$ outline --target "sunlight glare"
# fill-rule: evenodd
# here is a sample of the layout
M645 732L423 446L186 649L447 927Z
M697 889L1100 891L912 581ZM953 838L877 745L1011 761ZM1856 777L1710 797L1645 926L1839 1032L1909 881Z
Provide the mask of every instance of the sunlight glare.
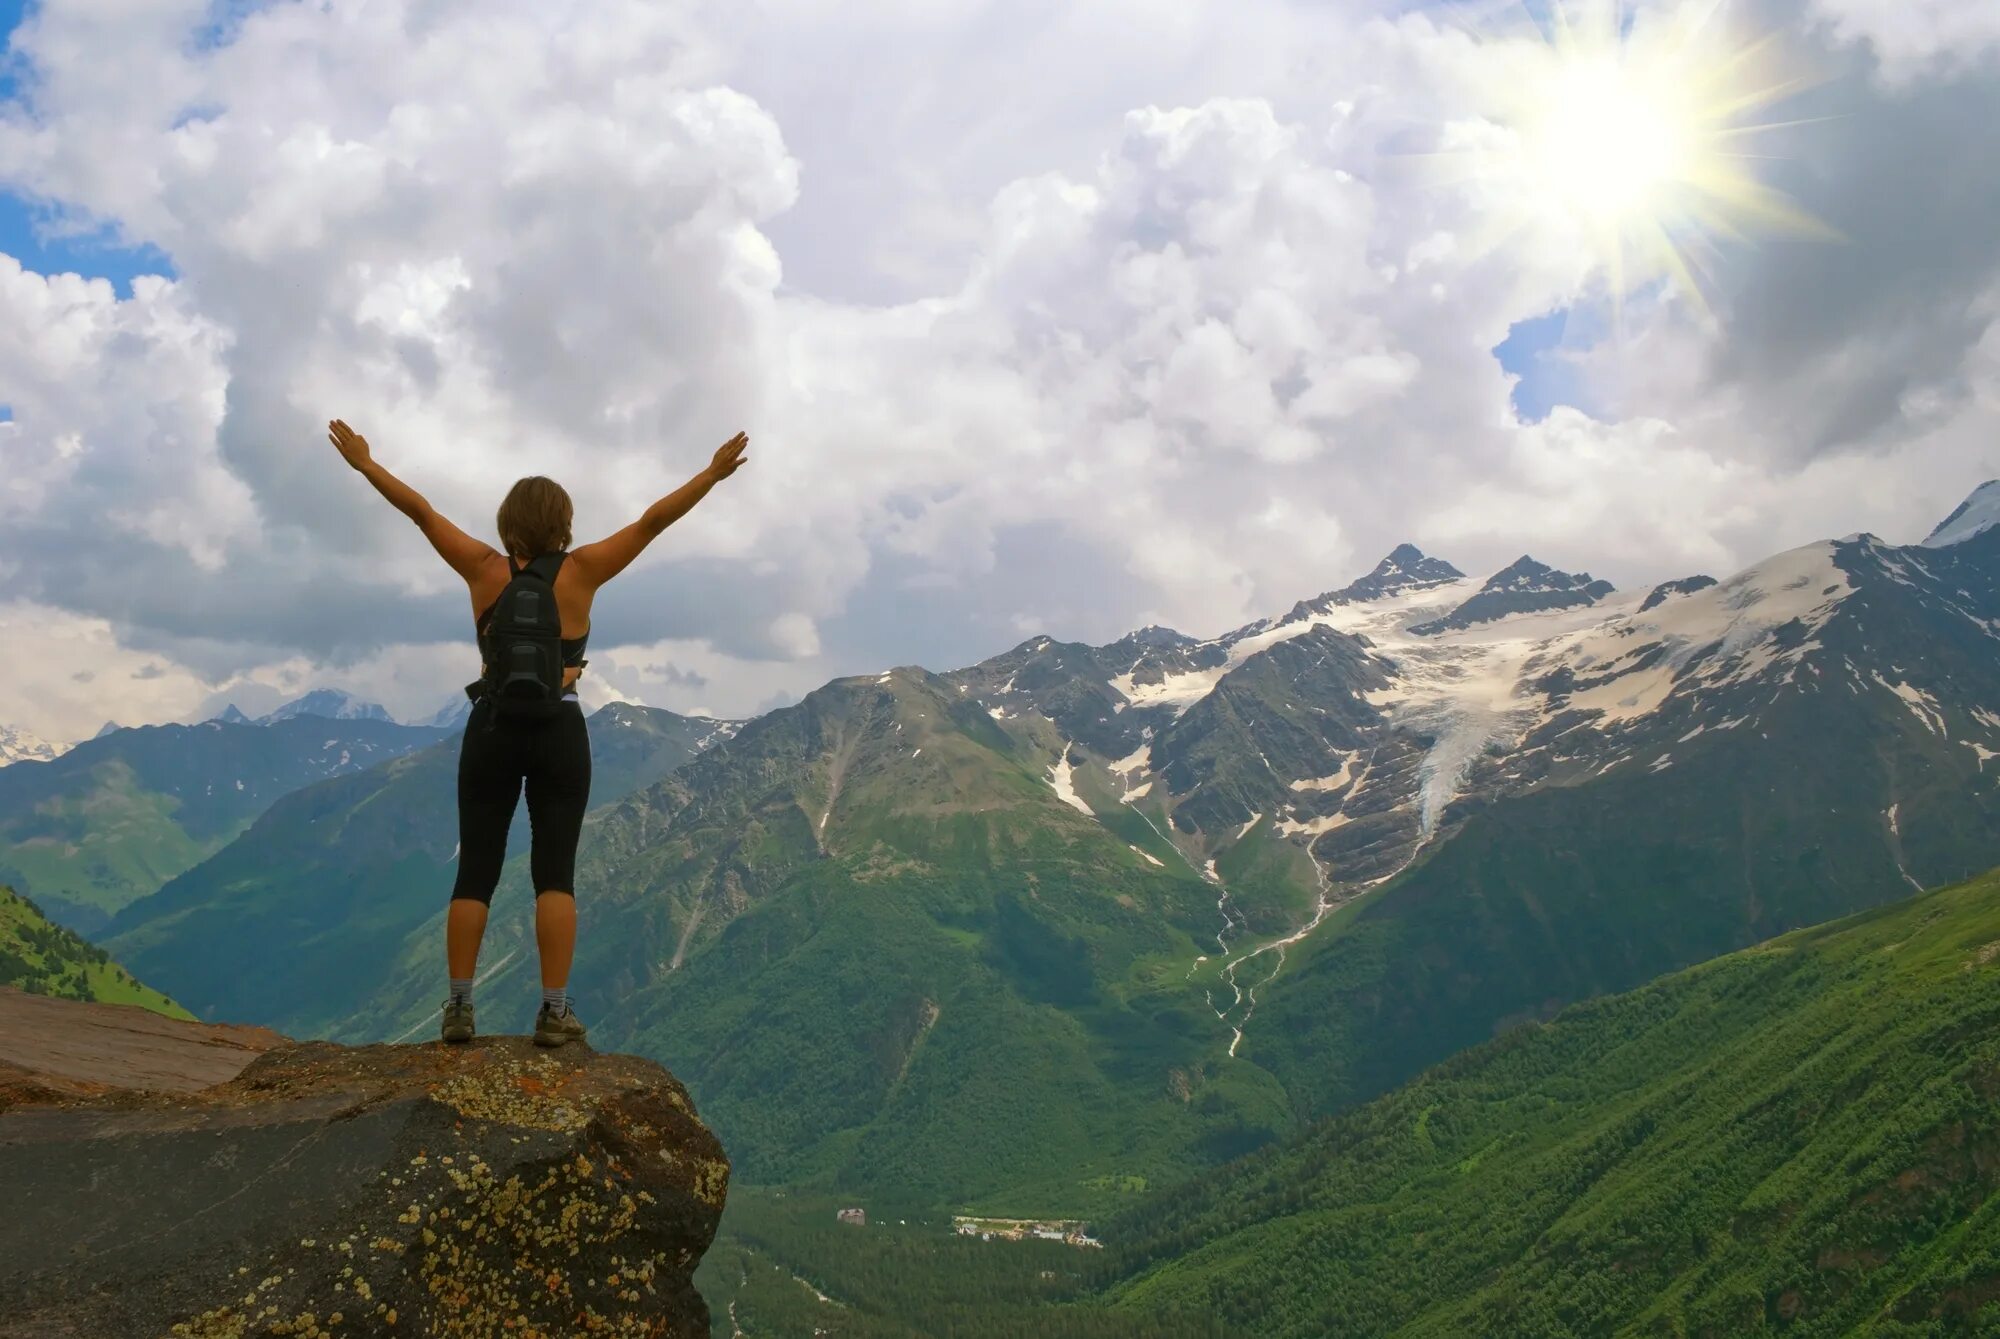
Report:
M1614 306L1627 294L1662 277L1706 313L1703 287L1719 243L1762 230L1826 237L1834 235L1758 177L1758 164L1767 158L1756 137L1790 123L1759 120L1760 113L1812 83L1797 58L1770 35L1751 36L1729 22L1725 0L1660 0L1631 12L1617 0L1556 0L1547 29L1478 37L1511 52L1513 78L1485 114L1502 135L1471 138L1475 146L1432 155L1453 167L1451 179L1489 185L1488 247L1526 228L1542 228L1548 236L1580 239L1603 274Z

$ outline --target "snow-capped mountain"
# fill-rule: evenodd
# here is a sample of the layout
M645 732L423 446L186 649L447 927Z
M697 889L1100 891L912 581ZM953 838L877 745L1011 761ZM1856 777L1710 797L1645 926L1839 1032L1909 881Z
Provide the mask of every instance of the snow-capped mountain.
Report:
M209 719L226 724L249 724L254 723L251 718L244 713L233 702L226 705L222 712Z
M2000 523L2000 480L1992 480L1981 485L1957 508L1940 523L1923 542L1924 547L1942 548L1968 540Z
M2000 483L1980 488L1923 546L1896 547L1865 535L1775 555L1723 581L1696 575L1623 595L1585 573L1563 573L1526 557L1482 582L1405 544L1355 584L1209 641L1154 627L1099 648L1038 638L950 677L1007 729L1044 717L1073 745L1072 768L1101 766L1128 800L1163 804L1197 865L1246 836L1260 819L1271 834L1304 843L1334 890L1365 887L1403 869L1451 824L1455 805L1632 770L1663 771L1706 739L1759 726L1791 699L1813 699L1795 718L1799 730L1828 729L1825 712L1859 712L1867 730L1910 727L1927 733L1977 776L2000 755L2000 530ZM1895 813L1899 849L1914 802L1885 794L1872 812Z
M393 718L378 704L361 701L341 690L323 688L314 690L255 719L256 724L268 724L301 716L313 716L339 720L362 720L389 721Z
M51 760L61 755L68 746L53 744L24 729L0 725L0 767L16 762L35 760L42 761Z
M410 723L417 725L435 728L456 728L463 725L470 715L472 704L460 691L429 716Z

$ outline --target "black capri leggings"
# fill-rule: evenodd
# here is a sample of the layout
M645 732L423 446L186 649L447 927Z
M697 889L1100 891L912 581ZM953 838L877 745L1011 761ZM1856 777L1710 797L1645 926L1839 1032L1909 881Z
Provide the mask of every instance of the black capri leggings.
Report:
M591 781L591 757L586 723L580 704L570 700L556 716L542 721L495 717L491 703L475 703L463 735L457 780L460 829L458 870L452 896L490 904L505 856L508 832L524 783L532 834L531 867L535 891L573 893L575 857Z

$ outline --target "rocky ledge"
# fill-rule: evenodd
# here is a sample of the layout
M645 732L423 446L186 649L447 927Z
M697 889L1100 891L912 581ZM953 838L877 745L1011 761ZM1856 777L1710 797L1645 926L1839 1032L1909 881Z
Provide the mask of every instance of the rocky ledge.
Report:
M690 1278L713 1236L725 1198L729 1164L678 1082L656 1063L575 1046L541 1052L523 1038L501 1036L463 1046L278 1044L260 1052L243 1046L236 1077L191 1091L123 1086L85 1072L57 1082L0 1084L0 1299L0 1337L188 1336L192 1339L259 1336L708 1336L708 1313Z

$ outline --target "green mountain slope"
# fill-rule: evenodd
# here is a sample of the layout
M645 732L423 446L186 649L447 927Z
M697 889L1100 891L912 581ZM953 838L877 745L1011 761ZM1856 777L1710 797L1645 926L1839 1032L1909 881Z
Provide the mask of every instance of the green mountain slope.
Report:
M1320 1115L1371 1097L1501 1028L1598 994L1630 989L1669 970L1908 894L1916 881L1936 887L1990 866L2000 825L2000 774L1984 772L1978 757L1902 711L1840 711L1847 694L1836 688L1828 702L1800 692L1766 705L1760 731L1713 732L1679 746L1671 768L1619 770L1583 785L1555 786L1463 805L1461 829L1404 876L1361 905L1350 918L1295 948L1285 973L1267 992L1239 1054L1283 1076L1299 1110ZM1897 823L1885 797L1901 795L1904 821Z
M314 1035L368 1000L411 933L433 922L448 899L457 847L456 778L459 739L451 738L378 767L309 785L280 799L233 843L121 912L104 932L103 943L150 980L157 980L203 1017L264 1023L295 1035ZM592 715L593 799L605 804L656 780L691 757L705 740L727 729L720 722L618 703ZM526 851L531 830L523 809L509 830L510 851ZM440 939L432 935L422 945L434 961Z
M0 885L0 986L16 987L37 994L65 999L136 1005L176 1018L190 1018L188 1012L159 992L146 987L101 949L95 948L70 931L48 921L34 902Z
M1108 1295L1116 1307L1188 1309L1222 1316L1236 1333L1276 1336L1415 1335L1922 1335L1993 1332L2000 1316L2000 966L2000 874L1757 946L1503 1035L1389 1095L1106 1223Z
M659 1057L685 1080L728 1145L742 1181L861 1186L911 1202L990 1202L1037 1213L1105 1205L1129 1187L1239 1152L1290 1124L1278 1085L1249 1067L1216 1072L1227 1037L1187 974L1216 922L1214 890L1137 818L1117 832L1062 799L1049 774L1061 744L1045 720L1002 724L950 681L904 667L886 675L837 680L793 706L762 717L670 777L587 820L579 866L580 943L572 984L597 1044ZM510 867L496 903L482 966L482 1026L523 1027L534 1005L534 953L522 872ZM395 971L335 1029L343 1037L394 1037L424 1026L439 995L434 928L410 937Z
M268 724L208 723L118 729L77 746L51 761L23 761L0 768L0 878L35 898L53 920L95 936L115 913L226 845L276 799L314 781L357 771L437 741L444 732L383 721L300 716Z

